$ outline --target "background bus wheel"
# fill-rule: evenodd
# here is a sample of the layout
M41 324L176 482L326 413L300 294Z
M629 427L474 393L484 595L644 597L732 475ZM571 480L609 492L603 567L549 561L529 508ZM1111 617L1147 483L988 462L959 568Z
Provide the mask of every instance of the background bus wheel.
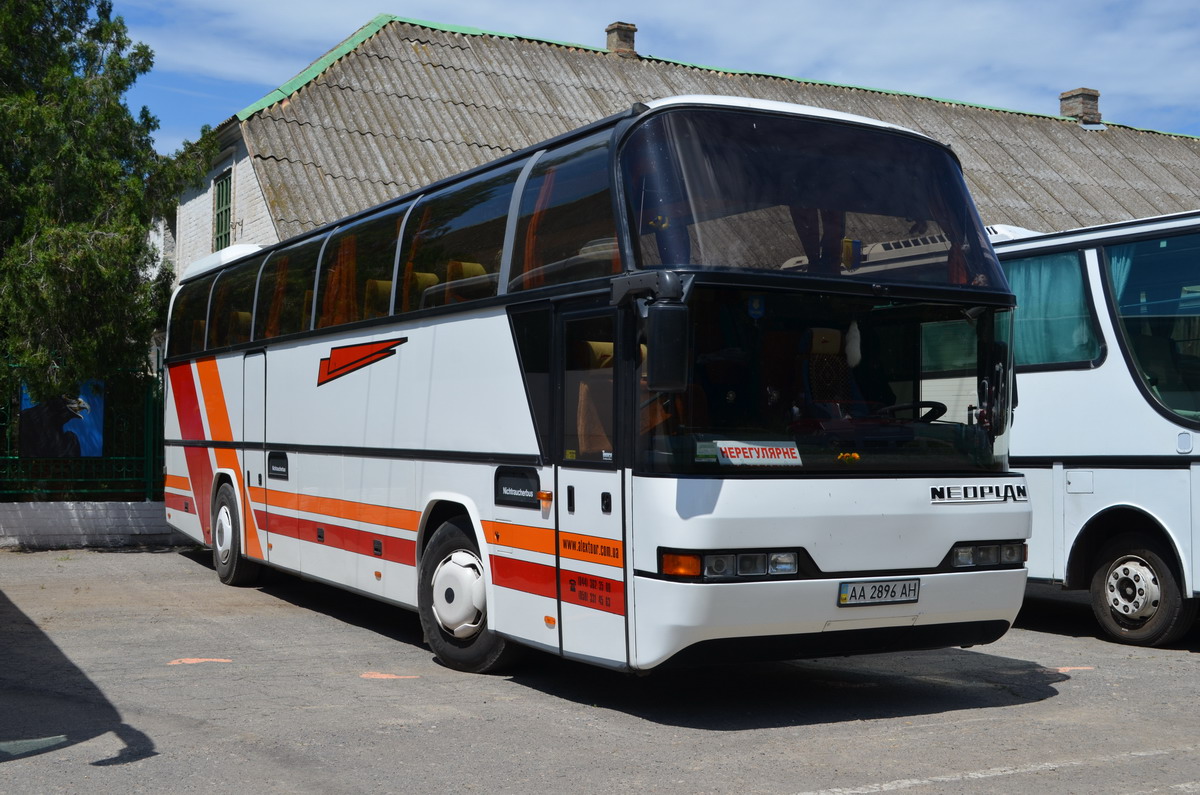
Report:
M448 667L467 672L482 673L496 670L511 660L513 649L503 638L487 629L487 612L483 565L466 519L456 518L442 524L435 532L422 558L419 569L418 601L420 621L427 641L438 658Z
M1154 540L1135 535L1125 535L1112 540L1102 549L1091 583L1091 599L1094 614L1105 632L1116 640L1133 645L1154 646L1169 644L1184 635L1191 627L1197 611L1197 601L1183 597L1175 575L1166 561L1169 556Z
M232 486L226 482L219 488L214 509L212 537L212 546L214 566L221 581L226 584L238 586L249 585L257 579L259 572L259 564L242 557L240 545L240 530L241 524L235 494Z

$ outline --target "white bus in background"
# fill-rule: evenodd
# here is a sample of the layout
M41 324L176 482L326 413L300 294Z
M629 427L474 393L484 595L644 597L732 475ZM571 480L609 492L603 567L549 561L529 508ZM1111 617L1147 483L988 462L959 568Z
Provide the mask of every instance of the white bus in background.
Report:
M996 242L996 250L1019 303L1014 337L1019 401L1011 439L1011 465L1026 474L1035 514L1028 567L1031 580L1090 590L1094 614L1107 635L1126 643L1153 646L1175 642L1194 624L1200 585L1200 563L1193 529L1200 506L1200 213L1188 213Z
M217 572L225 583L248 584L264 564L417 610L429 644L446 665L468 671L494 670L520 645L617 669L644 670L672 661L802 657L982 644L1002 636L1021 606L1031 514L1023 478L1007 469L1013 301L950 150L924 136L866 119L793 105L726 98L688 97L651 102L278 245L186 271L173 300L167 342L166 503L169 523L212 549Z

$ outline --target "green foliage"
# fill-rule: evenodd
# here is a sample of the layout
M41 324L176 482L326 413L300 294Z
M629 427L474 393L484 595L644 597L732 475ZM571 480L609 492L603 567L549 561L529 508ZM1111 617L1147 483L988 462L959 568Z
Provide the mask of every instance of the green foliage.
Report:
M123 19L113 16L109 0L24 0L0 6L0 143L0 352L14 365L36 399L71 392L86 378L106 379L122 372L146 372L150 337L163 326L172 273L169 264L160 269L148 235L155 221L171 212L181 189L200 180L215 151L215 138L206 127L198 141L167 158L154 152L152 136L159 123L144 107L135 116L122 97L153 65L153 55L147 46L130 42Z

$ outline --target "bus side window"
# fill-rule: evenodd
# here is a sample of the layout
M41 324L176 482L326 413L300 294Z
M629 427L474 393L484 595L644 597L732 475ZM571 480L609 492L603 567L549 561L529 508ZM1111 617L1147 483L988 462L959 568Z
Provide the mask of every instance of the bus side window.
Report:
M255 339L270 338L308 330L313 302L313 285L318 257L324 237L318 237L275 253L265 267L260 281L255 318Z
M525 163L518 161L447 187L422 199L413 212L407 225L401 250L397 313L496 296L498 289L498 276L508 212L514 184Z
M510 291L578 281L610 275L621 270L616 239L616 226L612 211L609 147L610 133L606 131L566 145L543 156L532 171L522 193L513 254L513 275L509 285Z
M1057 365L1094 361L1100 356L1100 337L1090 305L1079 254L1075 251L1057 253L1002 261L1001 265L1019 302L1014 317L1014 352L1016 366Z
M612 316L604 316L571 321L566 324L565 349L563 431L563 458L568 461L612 462L613 458L614 426L614 337Z
M173 356L204 351L206 340L205 331L210 292L215 279L215 275L182 286L175 300L170 322L169 333L168 356Z
M332 235L322 257L318 308L317 329L391 314L390 306L397 239L408 205L391 208Z
M208 325L208 348L218 348L250 341L255 286L264 257L257 257L233 268L222 271L218 277L212 295L210 317Z

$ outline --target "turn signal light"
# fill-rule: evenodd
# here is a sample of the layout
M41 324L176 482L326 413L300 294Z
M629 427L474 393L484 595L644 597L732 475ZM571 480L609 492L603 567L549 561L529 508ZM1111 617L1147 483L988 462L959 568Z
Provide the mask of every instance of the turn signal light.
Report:
M679 577L699 577L702 571L701 556L697 554L664 553L662 557L662 574Z

